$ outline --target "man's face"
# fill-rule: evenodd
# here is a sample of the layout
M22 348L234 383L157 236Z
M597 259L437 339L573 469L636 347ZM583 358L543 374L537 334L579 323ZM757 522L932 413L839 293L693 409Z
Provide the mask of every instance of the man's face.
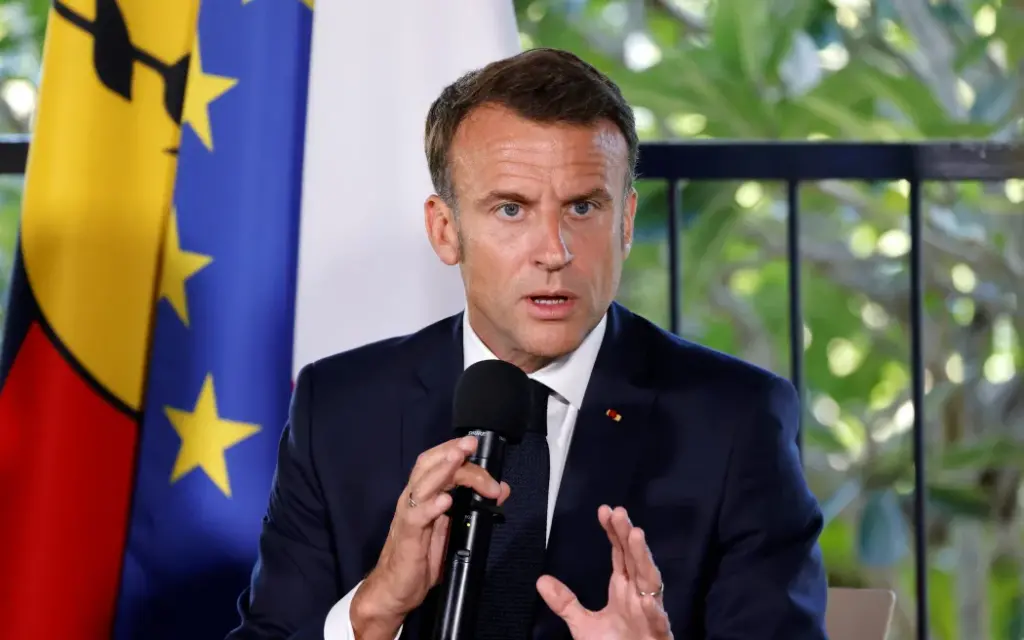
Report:
M498 106L476 109L460 126L451 148L451 164L458 215L434 195L426 203L426 225L436 252L448 264L460 263L472 326L495 355L529 370L575 349L603 316L617 292L623 264L631 243L636 203L635 191L626 192L628 158L626 140L611 122L585 126L534 123Z

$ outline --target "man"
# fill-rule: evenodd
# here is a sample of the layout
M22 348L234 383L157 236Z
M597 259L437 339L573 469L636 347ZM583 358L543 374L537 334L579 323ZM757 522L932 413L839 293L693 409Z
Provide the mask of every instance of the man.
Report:
M632 240L637 197L633 184L638 142L631 110L613 83L571 53L534 49L468 74L444 90L427 116L426 151L436 193L425 203L425 225L430 242L443 263L459 266L465 284L466 311L407 336L371 344L309 365L299 374L251 585L238 601L242 622L230 638L430 638L449 522L450 488L463 485L503 503L508 520L495 530L475 638L685 638L818 640L824 637L825 580L817 541L823 517L803 478L797 448L798 400L791 385L772 373L674 337L613 302ZM451 397L460 372L474 362L495 357L517 365L533 379L539 400L532 444L509 456L500 486L482 469L465 461L477 440L451 440Z

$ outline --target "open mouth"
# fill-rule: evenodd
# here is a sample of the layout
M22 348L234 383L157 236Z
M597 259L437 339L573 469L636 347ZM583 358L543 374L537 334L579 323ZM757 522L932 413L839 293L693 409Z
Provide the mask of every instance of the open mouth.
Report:
M557 293L528 296L530 316L538 320L551 321L566 320L573 314L576 300L570 293L561 294Z
M549 306L555 306L567 303L569 298L565 296L531 296L530 300L538 305Z

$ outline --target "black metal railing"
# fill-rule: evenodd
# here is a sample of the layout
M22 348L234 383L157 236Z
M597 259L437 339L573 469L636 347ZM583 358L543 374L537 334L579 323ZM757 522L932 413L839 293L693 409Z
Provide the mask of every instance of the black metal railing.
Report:
M20 136L0 136L0 175L17 175L24 174L27 163L29 144L28 138Z
M802 398L805 390L802 299L800 271L800 184L820 180L883 181L905 180L910 184L909 197L911 366L913 414L913 456L915 483L913 510L915 539L916 619L918 638L928 638L928 612L927 547L924 424L925 367L923 353L923 253L921 183L928 181L1000 181L1024 177L1024 146L980 142L905 143L696 141L683 143L644 143L640 152L639 178L668 181L669 302L669 320L672 331L680 332L682 278L679 240L682 221L681 184L687 181L782 181L787 186L787 257L789 268L789 322L791 379ZM28 139L3 137L0 141L0 174L22 174L25 169L28 153Z
M678 230L682 213L679 185L686 180L725 181L741 180L785 182L787 189L787 253L789 293L789 324L791 380L803 399L804 391L802 294L800 272L800 217L799 196L801 183L823 180L880 181L906 180L909 184L910 286L910 315L912 399L914 413L912 432L915 488L913 501L917 638L928 639L928 582L924 425L925 371L923 349L923 251L921 186L924 181L999 181L1024 177L1024 146L981 142L911 143L702 141L682 143L647 143L640 150L639 178L668 180L668 214L670 327L679 333L681 282Z

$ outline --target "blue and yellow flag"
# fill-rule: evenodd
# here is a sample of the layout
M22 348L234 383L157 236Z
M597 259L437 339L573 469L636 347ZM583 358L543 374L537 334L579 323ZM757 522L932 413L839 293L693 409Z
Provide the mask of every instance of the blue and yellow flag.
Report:
M135 482L115 629L116 638L222 638L238 621L234 603L250 578L291 390L293 317L312 0L203 0L199 6L198 28L188 65L176 183L164 240Z

